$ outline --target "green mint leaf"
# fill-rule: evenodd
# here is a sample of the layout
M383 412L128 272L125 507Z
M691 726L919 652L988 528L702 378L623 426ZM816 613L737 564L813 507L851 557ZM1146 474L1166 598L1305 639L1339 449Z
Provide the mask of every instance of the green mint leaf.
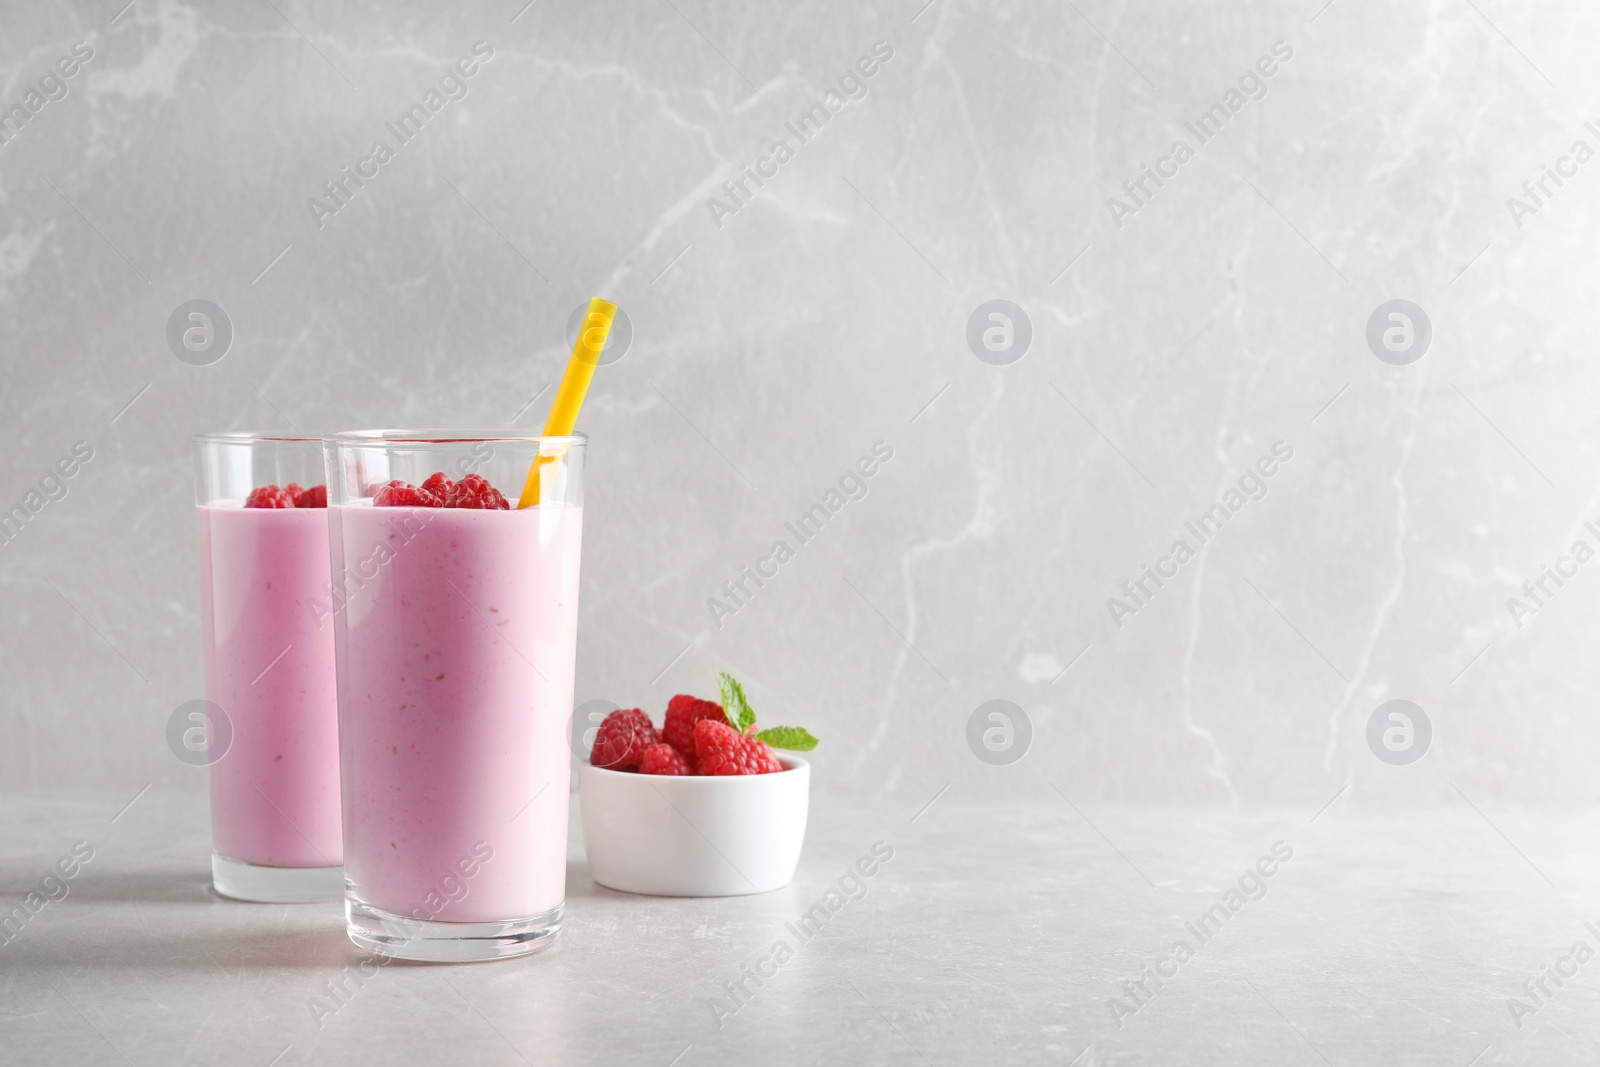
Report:
M762 730L754 736L772 747L795 751L811 751L819 744L818 739L804 728L791 726L779 726Z
M730 675L724 672L718 672L717 677L723 711L730 724L741 733L746 732L756 722L756 716L747 699L740 683Z

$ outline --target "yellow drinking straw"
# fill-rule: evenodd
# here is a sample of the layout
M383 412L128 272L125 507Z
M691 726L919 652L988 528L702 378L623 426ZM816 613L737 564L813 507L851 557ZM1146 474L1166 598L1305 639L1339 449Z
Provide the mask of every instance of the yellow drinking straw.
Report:
M597 297L591 300L543 431L545 437L568 436L573 432L582 403L606 342L618 308L616 304ZM517 506L521 509L538 504L540 499L540 473L543 466L560 457L553 455L539 454L531 466Z

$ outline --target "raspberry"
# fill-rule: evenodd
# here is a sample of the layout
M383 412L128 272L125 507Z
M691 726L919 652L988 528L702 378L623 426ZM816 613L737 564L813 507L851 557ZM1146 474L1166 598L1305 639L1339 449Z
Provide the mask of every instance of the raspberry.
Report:
M319 485L300 491L295 497L295 506L299 508L327 508L327 485Z
M694 771L689 760L668 743L660 743L651 746L645 750L641 759L640 772L644 774L679 776L693 775Z
M467 474L462 480L454 485L445 498L445 507L487 510L509 510L509 504L505 497L484 478L476 474ZM443 475L435 475L436 479Z
M678 694L669 701L661 734L664 740L692 763L696 757L694 730L696 724L704 719L728 723L720 706L714 702L700 699L684 694Z
M785 769L773 749L764 742L752 737L748 739L756 749L761 761L761 773L781 773Z
M445 502L445 506L449 506L449 497L456 484L441 472L435 472L422 483L421 488L433 494Z
M373 502L375 506L416 506L434 508L443 507L443 500L432 492L395 479L377 491Z
M696 723L693 730L699 774L716 776L776 773L783 769L776 757L765 743L753 737L742 735L724 722L703 720Z
M597 733L591 752L590 761L593 766L622 771L636 771L647 748L660 743L660 739L648 715L641 709L617 709L606 716Z
M509 505L505 497L480 475L468 474L460 482L453 482L442 472L434 472L418 487L398 480L378 489L374 498L374 506L414 506L492 510L509 510Z
M293 491L299 488L291 483L290 489L286 489L275 485L269 485L253 489L243 505L248 508L292 508L296 506Z

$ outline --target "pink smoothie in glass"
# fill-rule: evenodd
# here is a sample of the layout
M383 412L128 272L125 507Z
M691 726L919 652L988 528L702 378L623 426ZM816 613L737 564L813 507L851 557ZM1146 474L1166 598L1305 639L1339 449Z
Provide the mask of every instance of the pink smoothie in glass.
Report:
M207 700L223 709L232 725L232 745L210 769L213 846L225 858L256 865L301 868L338 867L342 862L336 685L333 628L324 617L320 630L314 601L325 602L330 570L326 508L244 508L241 504L197 507Z
M330 507L336 559L342 553L349 598L338 625L346 877L359 901L389 913L445 922L497 922L542 914L564 903L572 698L582 507L553 503L517 511L352 505Z

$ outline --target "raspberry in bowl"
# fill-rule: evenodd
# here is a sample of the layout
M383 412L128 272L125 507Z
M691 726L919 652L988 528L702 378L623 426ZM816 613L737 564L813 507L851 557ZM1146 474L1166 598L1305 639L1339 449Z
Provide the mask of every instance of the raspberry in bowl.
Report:
M580 810L590 871L596 882L615 890L649 895L699 897L753 894L779 889L792 879L803 846L809 801L809 763L795 754L774 752L774 746L809 751L817 740L797 726L759 730L739 682L721 673L722 704L681 694L671 700L659 731L643 709L612 711L597 731L589 761L579 764Z

